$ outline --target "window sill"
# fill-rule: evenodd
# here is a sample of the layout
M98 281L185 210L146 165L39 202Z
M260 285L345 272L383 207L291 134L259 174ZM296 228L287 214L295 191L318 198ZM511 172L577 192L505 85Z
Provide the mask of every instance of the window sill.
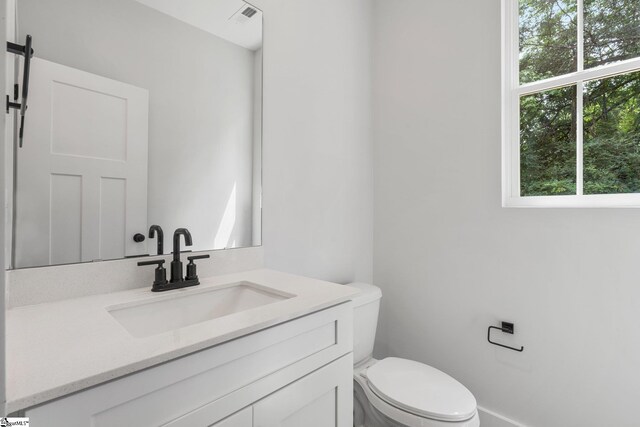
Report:
M640 193L633 193L633 194L599 195L586 195L580 196L576 195L560 196L548 196L514 197L508 196L503 198L502 206L505 208L640 208Z

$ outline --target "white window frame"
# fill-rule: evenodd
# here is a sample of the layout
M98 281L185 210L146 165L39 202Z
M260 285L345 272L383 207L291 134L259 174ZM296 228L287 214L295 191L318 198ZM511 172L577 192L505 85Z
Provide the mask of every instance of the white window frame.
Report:
M564 208L587 207L640 207L640 193L589 195L583 195L583 90L585 81L594 80L634 71L640 71L640 57L592 68L584 69L583 10L583 0L578 0L578 48L578 71L560 76L521 85L519 83L519 0L502 0L502 201L503 207L557 207ZM577 145L576 149L577 173L577 195L542 196L528 196L524 197L520 195L520 96L572 85L577 85Z

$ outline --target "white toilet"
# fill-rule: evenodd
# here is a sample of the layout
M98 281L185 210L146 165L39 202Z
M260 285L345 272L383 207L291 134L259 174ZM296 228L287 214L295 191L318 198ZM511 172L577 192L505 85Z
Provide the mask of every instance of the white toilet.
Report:
M414 361L392 357L379 360L372 359L381 295L380 289L372 285L359 283L353 283L348 285L360 289L361 293L352 298L354 305L354 427L388 427L392 426L427 427L476 427L480 425L475 398L467 388L448 375L430 366Z

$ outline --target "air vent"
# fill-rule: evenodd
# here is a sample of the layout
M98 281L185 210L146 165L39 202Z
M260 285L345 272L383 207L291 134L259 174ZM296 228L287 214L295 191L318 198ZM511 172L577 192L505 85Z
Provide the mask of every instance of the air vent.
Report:
M248 7L242 11L242 15L246 16L249 18L253 17L257 12L257 10L251 7Z
M258 14L259 11L255 8L248 5L248 4L244 3L244 5L232 15L229 19L238 23L243 24L247 23Z

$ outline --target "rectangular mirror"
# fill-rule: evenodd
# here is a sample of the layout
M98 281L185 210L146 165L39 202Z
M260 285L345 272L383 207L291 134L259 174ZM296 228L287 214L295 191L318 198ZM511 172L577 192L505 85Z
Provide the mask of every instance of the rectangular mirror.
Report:
M23 148L13 141L13 217L11 242L12 258L10 269L154 255L158 252L157 235L150 239L150 226L159 225L164 231L164 254L171 253L171 233L180 226L189 229L193 238L192 252L261 245L262 51L262 11L241 0L18 0L17 5L17 41L33 36L33 55Z

